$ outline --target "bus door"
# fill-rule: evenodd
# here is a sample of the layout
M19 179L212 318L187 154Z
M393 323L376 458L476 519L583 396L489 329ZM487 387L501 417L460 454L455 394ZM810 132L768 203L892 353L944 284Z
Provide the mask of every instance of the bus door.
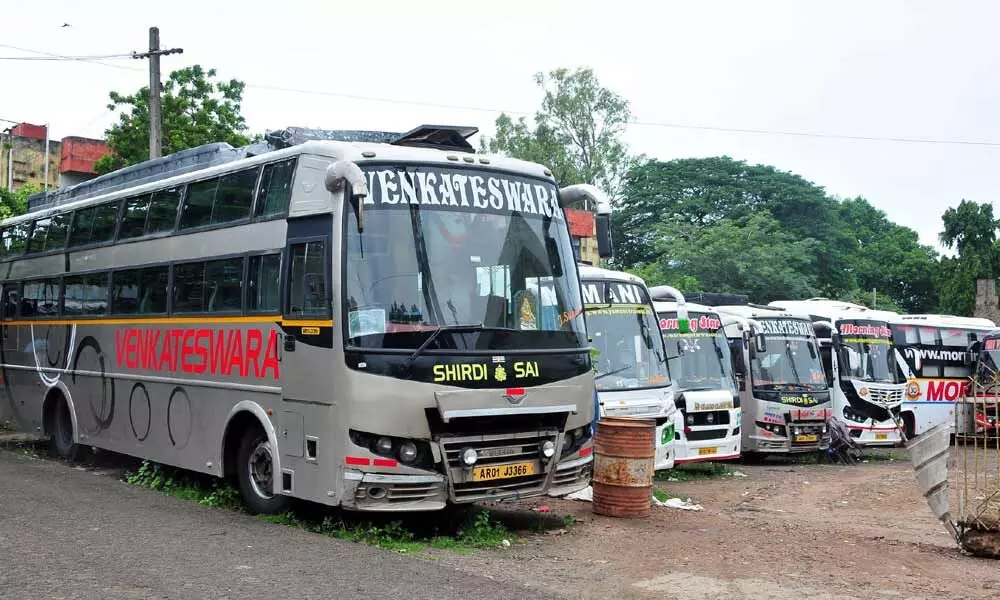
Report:
M305 423L311 421L307 417L334 405L331 375L333 368L333 334L331 280L331 217L327 216L289 220L287 245L284 252L282 273L283 309L282 333L279 337L280 377L284 406L279 420L278 441L283 455L315 459L316 441L306 445Z

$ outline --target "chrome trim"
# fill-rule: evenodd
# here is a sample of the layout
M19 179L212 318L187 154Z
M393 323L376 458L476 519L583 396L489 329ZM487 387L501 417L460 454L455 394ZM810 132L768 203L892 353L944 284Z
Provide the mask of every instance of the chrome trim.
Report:
M557 405L555 406L532 407L516 408L495 408L463 409L447 411L442 411L442 419L447 422L454 418L489 416L498 416L528 414L564 413L577 413L577 405Z

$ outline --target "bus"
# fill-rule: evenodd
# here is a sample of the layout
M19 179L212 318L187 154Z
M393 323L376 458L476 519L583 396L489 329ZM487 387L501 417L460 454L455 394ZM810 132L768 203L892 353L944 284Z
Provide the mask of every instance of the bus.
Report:
M50 194L29 213L0 223L3 310L0 360L6 397L3 406L20 427L50 435L59 454L71 458L90 446L235 480L250 512L281 512L291 497L361 511L438 510L451 503L519 498L583 489L590 483L593 456L594 384L576 261L562 206L584 198L597 207L599 255L610 255L609 199L592 185L559 187L545 166L504 157L479 155L467 140L477 129L423 126L405 134L284 129L245 149L218 143L150 161Z
M973 344L997 327L988 319L944 315L922 314L918 315L899 315L890 324L895 345L901 349L906 369L907 382L901 416L906 437L911 438L919 435L937 424L946 423L955 427L953 434L968 434L974 431L974 416L970 404L963 402L971 393L972 361L971 349Z
M646 418L656 420L656 456L654 466L656 470L673 468L674 415L677 411L670 379L663 339L659 334L658 321L644 281L635 275L587 265L579 265L586 325L594 349L595 382L599 398L601 416Z
M905 390L904 364L894 345L889 324L896 313L873 310L861 305L822 298L814 298L804 301L773 301L769 305L811 316L813 320L828 385L832 391L834 417L844 423L851 437L860 445L873 446L892 446L902 441L900 428L897 424Z
M827 449L829 442L827 420L831 415L831 396L820 358L819 350L811 318L774 307L747 304L716 306L732 350L732 355L743 407L742 432L742 452L747 453L800 453Z
M667 349L667 357L674 388L676 405L674 455L675 464L703 461L714 461L736 459L741 455L741 407L732 371L730 350L718 315L708 306L686 302L681 294L665 286L657 286L651 289L662 335ZM688 326L682 331L678 313L680 303L687 310Z

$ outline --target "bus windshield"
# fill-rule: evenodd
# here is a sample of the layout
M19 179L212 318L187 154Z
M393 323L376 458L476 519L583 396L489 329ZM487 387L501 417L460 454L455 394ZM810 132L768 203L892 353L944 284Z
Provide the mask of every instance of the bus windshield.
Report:
M722 329L712 332L682 334L678 333L664 333L664 340L669 360L671 377L678 384L679 391L698 391L724 389L735 393L735 386L731 371L731 352Z
M752 361L752 378L754 388L771 389L786 387L804 390L821 390L826 389L825 377L818 353L812 340L803 336L766 335L766 348L764 352L755 352Z
M367 170L370 194L363 202L363 230L359 232L356 208L349 204L344 213L346 259L344 273L345 333L347 345L369 349L416 349L431 341L424 350L467 350L474 353L525 348L552 349L582 349L587 345L573 251L555 187L552 182L470 169L394 165Z
M857 340L840 343L840 350L839 371L842 379L858 379L866 382L896 384L903 383L905 380L895 360L890 342L879 340Z
M585 303L587 328L593 339L592 345L596 350L594 361L596 387L600 390L629 389L667 385L669 378L662 342L656 337L658 329L652 308L648 303L648 298L638 285L631 284L608 284L613 288L634 288L635 303L615 302L619 298L610 293L607 305ZM599 284L584 283L585 294L588 289Z

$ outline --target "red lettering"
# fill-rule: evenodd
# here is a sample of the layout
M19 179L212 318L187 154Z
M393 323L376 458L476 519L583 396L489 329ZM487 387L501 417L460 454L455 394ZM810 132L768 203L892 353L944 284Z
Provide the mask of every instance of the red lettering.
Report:
M944 393L946 401L954 401L958 396L959 386L958 382L954 381L948 381L945 387Z
M139 364L139 342L140 342L138 330L129 330L126 336L126 352L125 359L126 367L132 369L138 368Z
M265 376L269 369L273 371L273 376L275 380L280 380L280 370L277 352L278 346L278 337L275 331L271 330L269 333L269 337L261 371L261 377Z
M280 365L278 357L278 334L271 330L265 346L262 331L255 329L246 331L217 329L154 329L124 328L115 331L115 345L116 361L119 368L142 369L202 374L207 371L212 374L250 376L261 378L267 377L269 372L274 379L280 379Z
M927 381L927 401L939 401L943 399L944 394L945 382L943 381Z
M253 365L254 376L258 378L262 377L260 361L260 353L263 344L262 335L260 331L256 329L252 329L247 332L246 353L246 362Z
M221 374L223 366L223 359L226 346L225 341L225 330L218 330L217 335L211 340L214 340L214 346L210 346L210 353L211 357L210 370L212 374L220 373Z
M115 343L115 350L116 360L118 368L121 368L123 364L125 355L125 340L129 330L118 330L116 330Z
M962 398L968 397L969 395L970 382L967 380L960 382L960 388L959 393Z
M187 373L193 372L193 365L190 364L189 359L194 353L194 346L196 331L189 329L188 330L184 330L181 348L181 352L180 363L183 371Z
M205 372L208 366L208 362L212 339L212 332L208 329L199 329L196 333L194 352L197 357L201 359L199 363L193 365L192 369L194 373L201 374ZM204 340L204 344L200 343Z

